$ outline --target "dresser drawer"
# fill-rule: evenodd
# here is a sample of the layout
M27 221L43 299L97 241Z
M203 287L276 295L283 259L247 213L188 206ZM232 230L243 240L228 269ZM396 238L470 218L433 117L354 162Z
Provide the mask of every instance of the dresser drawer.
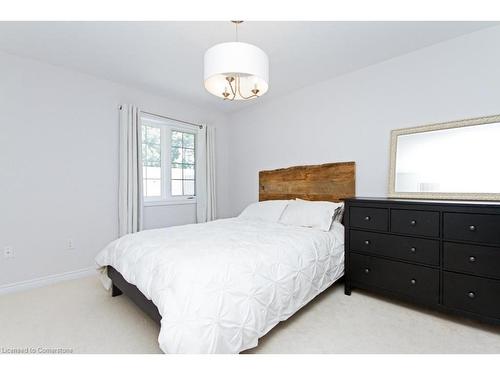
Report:
M350 226L360 228L386 231L388 228L388 210L386 209L375 208L355 207L351 207L349 212L350 216Z
M366 286L372 286L409 297L416 301L428 304L437 304L439 299L439 271L431 268L386 260L374 257L351 253L350 256L350 269L351 281L354 285L358 284Z
M453 271L468 273L475 275L497 278L500 278L500 248L489 247L445 242L443 246L443 264L444 268Z
M500 318L500 281L471 276L462 275L449 272L444 272L443 281L443 304L448 307L471 312L494 318Z
M350 250L377 255L381 255L409 261L417 262L432 265L439 265L439 241L424 239L407 237L388 234L384 234L354 230L350 230Z
M434 237L439 237L439 212L427 211L393 209L391 212L391 232Z
M498 244L500 245L500 215L478 214L446 213L444 213L444 238L448 239L463 240L485 243Z

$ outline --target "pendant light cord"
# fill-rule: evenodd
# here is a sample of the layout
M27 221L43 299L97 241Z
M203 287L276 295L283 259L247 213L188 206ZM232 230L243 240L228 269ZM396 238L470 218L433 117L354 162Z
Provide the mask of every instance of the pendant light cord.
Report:
M234 21L230 21L235 24L235 32L236 42L239 42L238 28L239 24L243 22L244 21L238 20L240 21L236 20L232 20Z

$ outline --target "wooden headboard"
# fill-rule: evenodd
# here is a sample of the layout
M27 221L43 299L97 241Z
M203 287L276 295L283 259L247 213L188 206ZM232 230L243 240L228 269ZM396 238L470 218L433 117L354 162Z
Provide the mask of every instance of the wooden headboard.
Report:
M337 202L355 196L355 162L343 162L318 165L297 166L293 167L259 172L259 201L282 199L286 200L298 198L308 200L317 200Z

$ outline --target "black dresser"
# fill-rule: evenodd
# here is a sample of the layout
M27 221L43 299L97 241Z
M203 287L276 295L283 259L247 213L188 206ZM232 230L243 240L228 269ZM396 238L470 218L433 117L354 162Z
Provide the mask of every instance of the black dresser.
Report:
M350 295L353 288L365 289L421 305L491 323L500 324L500 204L493 202L470 202L434 201L376 198L355 198L346 200L345 218L345 294Z

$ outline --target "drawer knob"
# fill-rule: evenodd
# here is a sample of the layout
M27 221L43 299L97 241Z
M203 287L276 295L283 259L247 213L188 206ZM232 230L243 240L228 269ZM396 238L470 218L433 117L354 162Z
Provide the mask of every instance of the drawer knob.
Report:
M415 226L417 223L417 221L415 220L411 220L410 223L411 226Z
M366 221L370 221L371 219L371 217L369 216L365 216L364 220Z
M411 285L416 285L417 282L416 279L411 279L410 281Z
M365 274L369 274L370 273L370 269L369 268L365 268L364 271Z
M370 240L366 240L364 241L365 245L370 245L371 241L370 243Z
M477 296L476 295L475 293L471 291L471 292L468 293L468 297L472 299L473 299Z
M410 252L413 254L415 254L417 249L415 248L417 247L411 247Z
M475 225L470 225L469 228L469 230L473 232L477 230L475 229L477 229Z
M476 262L476 257L472 256L469 257L469 262L472 263Z

